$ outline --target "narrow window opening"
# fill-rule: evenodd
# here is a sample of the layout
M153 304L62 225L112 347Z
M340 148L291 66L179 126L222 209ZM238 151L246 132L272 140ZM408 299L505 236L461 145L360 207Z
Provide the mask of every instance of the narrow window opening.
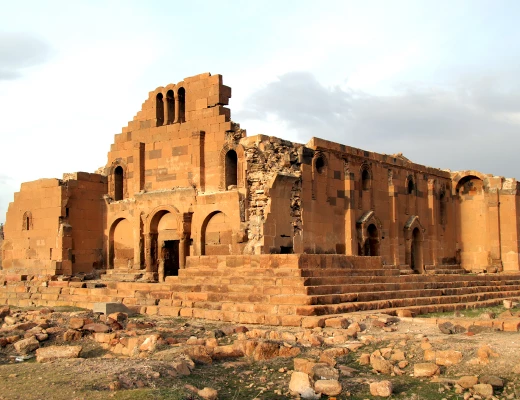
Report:
M22 227L23 230L31 230L32 228L32 216L31 212L25 212L23 216Z
M69 209L67 206L65 209L66 216L65 214L66 219L67 218L69 218Z
M237 173L238 163L238 159L237 154L234 150L230 150L226 153L225 162L225 186L227 190L231 185L237 185L237 179L238 175Z
M123 199L123 192L124 176L123 167L119 166L115 168L114 175L114 197L115 201L118 201Z
M362 173L362 190L369 190L371 185L370 172L369 174L368 170L364 169Z
M179 104L179 115L178 122L185 122L185 89L181 87L182 88L179 88L177 93Z
M174 122L175 118L175 108L174 95L173 90L169 90L166 95L167 111L167 124L171 124Z
M315 166L316 170L319 174L322 174L324 172L325 168L325 160L322 158L324 157L318 157L316 160Z
M439 207L440 215L440 221L442 225L445 225L446 223L446 211L445 194L443 191L440 195L439 201L440 201Z
M407 187L407 193L409 194L413 194L415 187L414 183L412 179L409 179Z
M156 126L162 126L164 123L164 106L163 97L162 93L158 93L156 97Z

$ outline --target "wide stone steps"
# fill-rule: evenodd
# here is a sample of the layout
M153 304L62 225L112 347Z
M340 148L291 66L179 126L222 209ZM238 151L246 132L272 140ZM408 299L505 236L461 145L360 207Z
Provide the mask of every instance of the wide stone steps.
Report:
M308 295L320 295L346 293L373 292L378 292L414 290L419 290L423 291L430 290L443 290L445 291L470 288L472 289L481 290L484 288L496 286L520 286L520 280L510 280L506 281L463 281L441 282L409 282L387 283L348 284L323 285L311 286L306 286Z
M494 299L501 299L520 296L520 290L514 290L510 291L505 291L483 292L461 295L447 296L419 297L405 298L393 298L387 299L384 297L385 293L380 293L379 299L368 301L351 301L335 304L309 305L297 307L296 311L298 315L306 316L336 314L342 314L352 312L371 310L383 310L396 308L427 307L439 305L449 305L465 303L478 302ZM431 308L436 310L436 307Z

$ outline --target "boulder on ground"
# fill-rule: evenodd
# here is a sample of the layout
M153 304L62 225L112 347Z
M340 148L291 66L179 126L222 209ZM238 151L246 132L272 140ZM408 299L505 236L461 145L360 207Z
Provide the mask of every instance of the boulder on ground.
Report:
M260 342L256 347L253 353L253 359L256 361L260 361L269 360L278 356L279 350L279 344L272 342Z
M473 386L473 391L477 394L483 397L487 398L491 398L493 395L493 386L489 384L477 384Z
M297 371L292 373L291 378L289 385L289 390L296 394L300 394L304 393L308 389L312 389L310 382L309 376L305 373Z
M29 338L21 340L20 340L14 343L15 350L20 354L26 354L39 348L39 342L34 336Z
M461 352L453 350L441 350L436 352L435 357L436 355L435 361L437 365L448 366L459 364L462 360L463 356Z
M217 399L218 395L218 393L215 389L207 387L205 387L205 388L198 391L197 394L199 396L205 400L213 400Z
M417 377L430 377L436 375L438 375L440 372L439 366L433 363L418 363L414 365L414 376Z
M65 359L78 358L82 350L82 346L50 346L39 348L36 352L36 362L42 363L52 361L58 359Z
M340 394L342 390L342 387L338 380L330 379L324 380L318 380L315 382L314 389L316 393L320 393L329 396L335 396Z
M391 374L393 369L393 365L387 360L385 360L382 356L374 355L374 354L370 356L370 363L373 369L378 372L385 374Z
M388 397L392 395L393 389L393 385L391 381L385 380L384 381L374 382L370 383L370 391L371 395L375 396L384 397Z
M467 389L471 388L476 384L478 383L478 378L475 376L461 376L456 382L458 385L465 389Z

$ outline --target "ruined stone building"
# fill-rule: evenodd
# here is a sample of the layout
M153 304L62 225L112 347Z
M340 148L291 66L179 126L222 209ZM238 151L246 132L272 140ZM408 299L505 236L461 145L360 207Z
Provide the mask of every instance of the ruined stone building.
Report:
M379 154L316 138L303 145L264 135L248 136L232 119L228 105L232 89L223 84L222 76L205 73L151 91L134 118L114 139L104 168L94 174L81 172L64 175L62 179L43 179L22 184L7 212L2 250L4 272L37 275L70 275L99 271L112 280L163 280L169 276L177 276L190 256L285 254L325 254L379 256L383 264L411 274L462 268L467 271L519 271L520 204L517 181L472 171L451 172L415 164L401 155Z

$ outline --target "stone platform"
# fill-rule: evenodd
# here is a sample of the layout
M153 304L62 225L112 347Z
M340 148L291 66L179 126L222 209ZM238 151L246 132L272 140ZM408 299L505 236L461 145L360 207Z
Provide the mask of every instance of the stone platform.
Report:
M187 268L179 271L179 276L167 277L165 283L101 281L70 282L54 277L39 277L23 275L0 275L0 304L19 306L72 306L91 308L95 302L121 302L140 313L199 318L257 324L299 326L317 318L359 311L380 310L393 314L399 309L407 309L419 314L431 312L450 311L501 303L504 298L520 298L520 274L460 274L442 265L433 273L401 275L399 267L384 266L379 257L357 257L353 256L296 254L292 255L219 256L187 257Z

